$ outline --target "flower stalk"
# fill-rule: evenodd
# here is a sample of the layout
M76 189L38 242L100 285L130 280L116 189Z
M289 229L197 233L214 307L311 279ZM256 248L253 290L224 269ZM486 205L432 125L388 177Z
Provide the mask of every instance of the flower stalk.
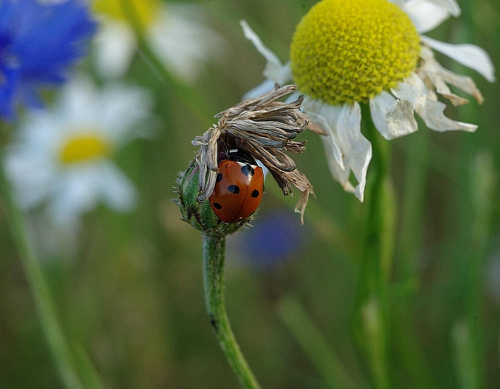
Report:
M42 330L45 336L54 359L62 381L67 389L82 389L85 387L80 378L74 365L70 349L67 343L60 323L57 317L56 310L51 299L48 287L44 278L40 264L35 252L30 244L26 227L23 216L20 210L14 200L12 193L12 189L6 175L3 164L4 163L0 163L0 191L4 204L13 237L17 246L24 270L30 286L32 290L35 306L39 316ZM5 160L3 154L0 153L1 161Z
M218 182L222 182L222 174L219 169L220 161L228 160L231 150L246 154L259 161L268 169L285 196L292 192L292 185L302 192L295 211L300 213L302 222L309 195L314 193L313 188L306 176L298 170L293 160L284 151L297 154L305 151L305 141L295 141L296 136L308 129L319 134L324 134L321 129L310 122L307 116L299 109L304 98L300 97L290 103L279 100L296 91L295 85L288 85L280 87L276 84L273 90L258 97L247 99L216 115L218 123L210 128L202 135L195 138L192 143L200 148L195 159L185 172L181 173L177 182L177 202L184 220L203 233L203 266L205 299L210 321L220 346L244 389L256 389L260 388L240 349L232 331L226 311L224 289L225 236L241 228L252 220L252 215L236 222L227 222L220 219L212 209L209 201Z
M368 178L366 200L368 210L365 228L365 241L361 252L360 273L358 285L358 295L356 313L360 317L361 323L362 342L366 347L367 354L371 367L376 389L390 388L388 362L388 290L394 245L395 216L394 201L391 183L388 176L388 168L390 153L389 144L383 141L370 120L364 120L364 126L365 132L373 147L373 158L371 166L372 175Z
M242 353L233 333L226 311L224 287L225 245L225 236L216 234L203 233L203 268L204 290L207 309L211 324L219 344L235 374L244 389L258 389L260 386L248 365Z

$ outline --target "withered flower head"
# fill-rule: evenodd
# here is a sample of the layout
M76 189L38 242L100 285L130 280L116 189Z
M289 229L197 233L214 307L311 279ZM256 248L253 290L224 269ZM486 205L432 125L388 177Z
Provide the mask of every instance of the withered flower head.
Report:
M198 201L202 202L208 199L214 190L217 174L219 154L227 150L237 148L249 154L262 163L271 173L285 195L292 193L292 184L303 193L296 205L295 211L300 212L302 221L309 194L313 194L313 188L306 176L298 170L292 158L285 154L284 150L294 153L301 153L305 151L305 141L293 141L296 136L307 129L319 134L325 134L320 128L309 121L307 115L300 110L303 96L292 102L288 103L277 100L297 90L295 85L289 85L280 87L276 84L273 90L256 98L248 99L216 115L220 120L202 135L195 138L192 143L200 148L196 161L199 167L199 192Z

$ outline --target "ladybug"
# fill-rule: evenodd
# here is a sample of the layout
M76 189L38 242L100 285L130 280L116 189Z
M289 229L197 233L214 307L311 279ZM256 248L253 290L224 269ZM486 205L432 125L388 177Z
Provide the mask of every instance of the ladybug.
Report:
M218 171L215 187L213 192L209 199L210 204L214 212L220 220L226 223L235 223L247 218L253 214L259 206L262 199L264 187L264 176L262 168L258 166L254 158L238 149L233 149L224 155L222 160L218 163Z

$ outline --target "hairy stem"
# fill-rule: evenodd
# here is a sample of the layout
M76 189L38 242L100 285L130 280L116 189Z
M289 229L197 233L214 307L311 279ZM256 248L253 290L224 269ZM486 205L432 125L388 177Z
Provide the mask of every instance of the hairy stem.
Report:
M232 331L226 311L224 291L224 274L225 252L225 236L203 233L203 265L204 289L208 315L219 344L234 372L243 387L247 389L255 389L260 388L241 351Z

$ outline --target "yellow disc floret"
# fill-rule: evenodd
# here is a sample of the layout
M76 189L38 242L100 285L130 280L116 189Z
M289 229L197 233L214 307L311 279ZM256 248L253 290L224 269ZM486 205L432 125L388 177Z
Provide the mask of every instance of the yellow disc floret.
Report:
M105 15L111 18L124 21L128 20L124 7L123 0L93 0L92 7L94 12ZM158 0L125 0L130 2L130 8L136 12L137 19L138 19L142 26L146 26L150 24L158 10L160 3Z
M420 38L408 15L397 6L386 0L323 0L315 5L303 18L296 29L291 46L291 65L294 81L302 92L333 105L357 102L365 102L383 90L393 87L409 75L416 68L420 50Z
M109 142L97 134L89 133L81 133L66 140L60 149L59 158L63 165L71 165L76 163L80 163L107 157L111 154L111 146Z

